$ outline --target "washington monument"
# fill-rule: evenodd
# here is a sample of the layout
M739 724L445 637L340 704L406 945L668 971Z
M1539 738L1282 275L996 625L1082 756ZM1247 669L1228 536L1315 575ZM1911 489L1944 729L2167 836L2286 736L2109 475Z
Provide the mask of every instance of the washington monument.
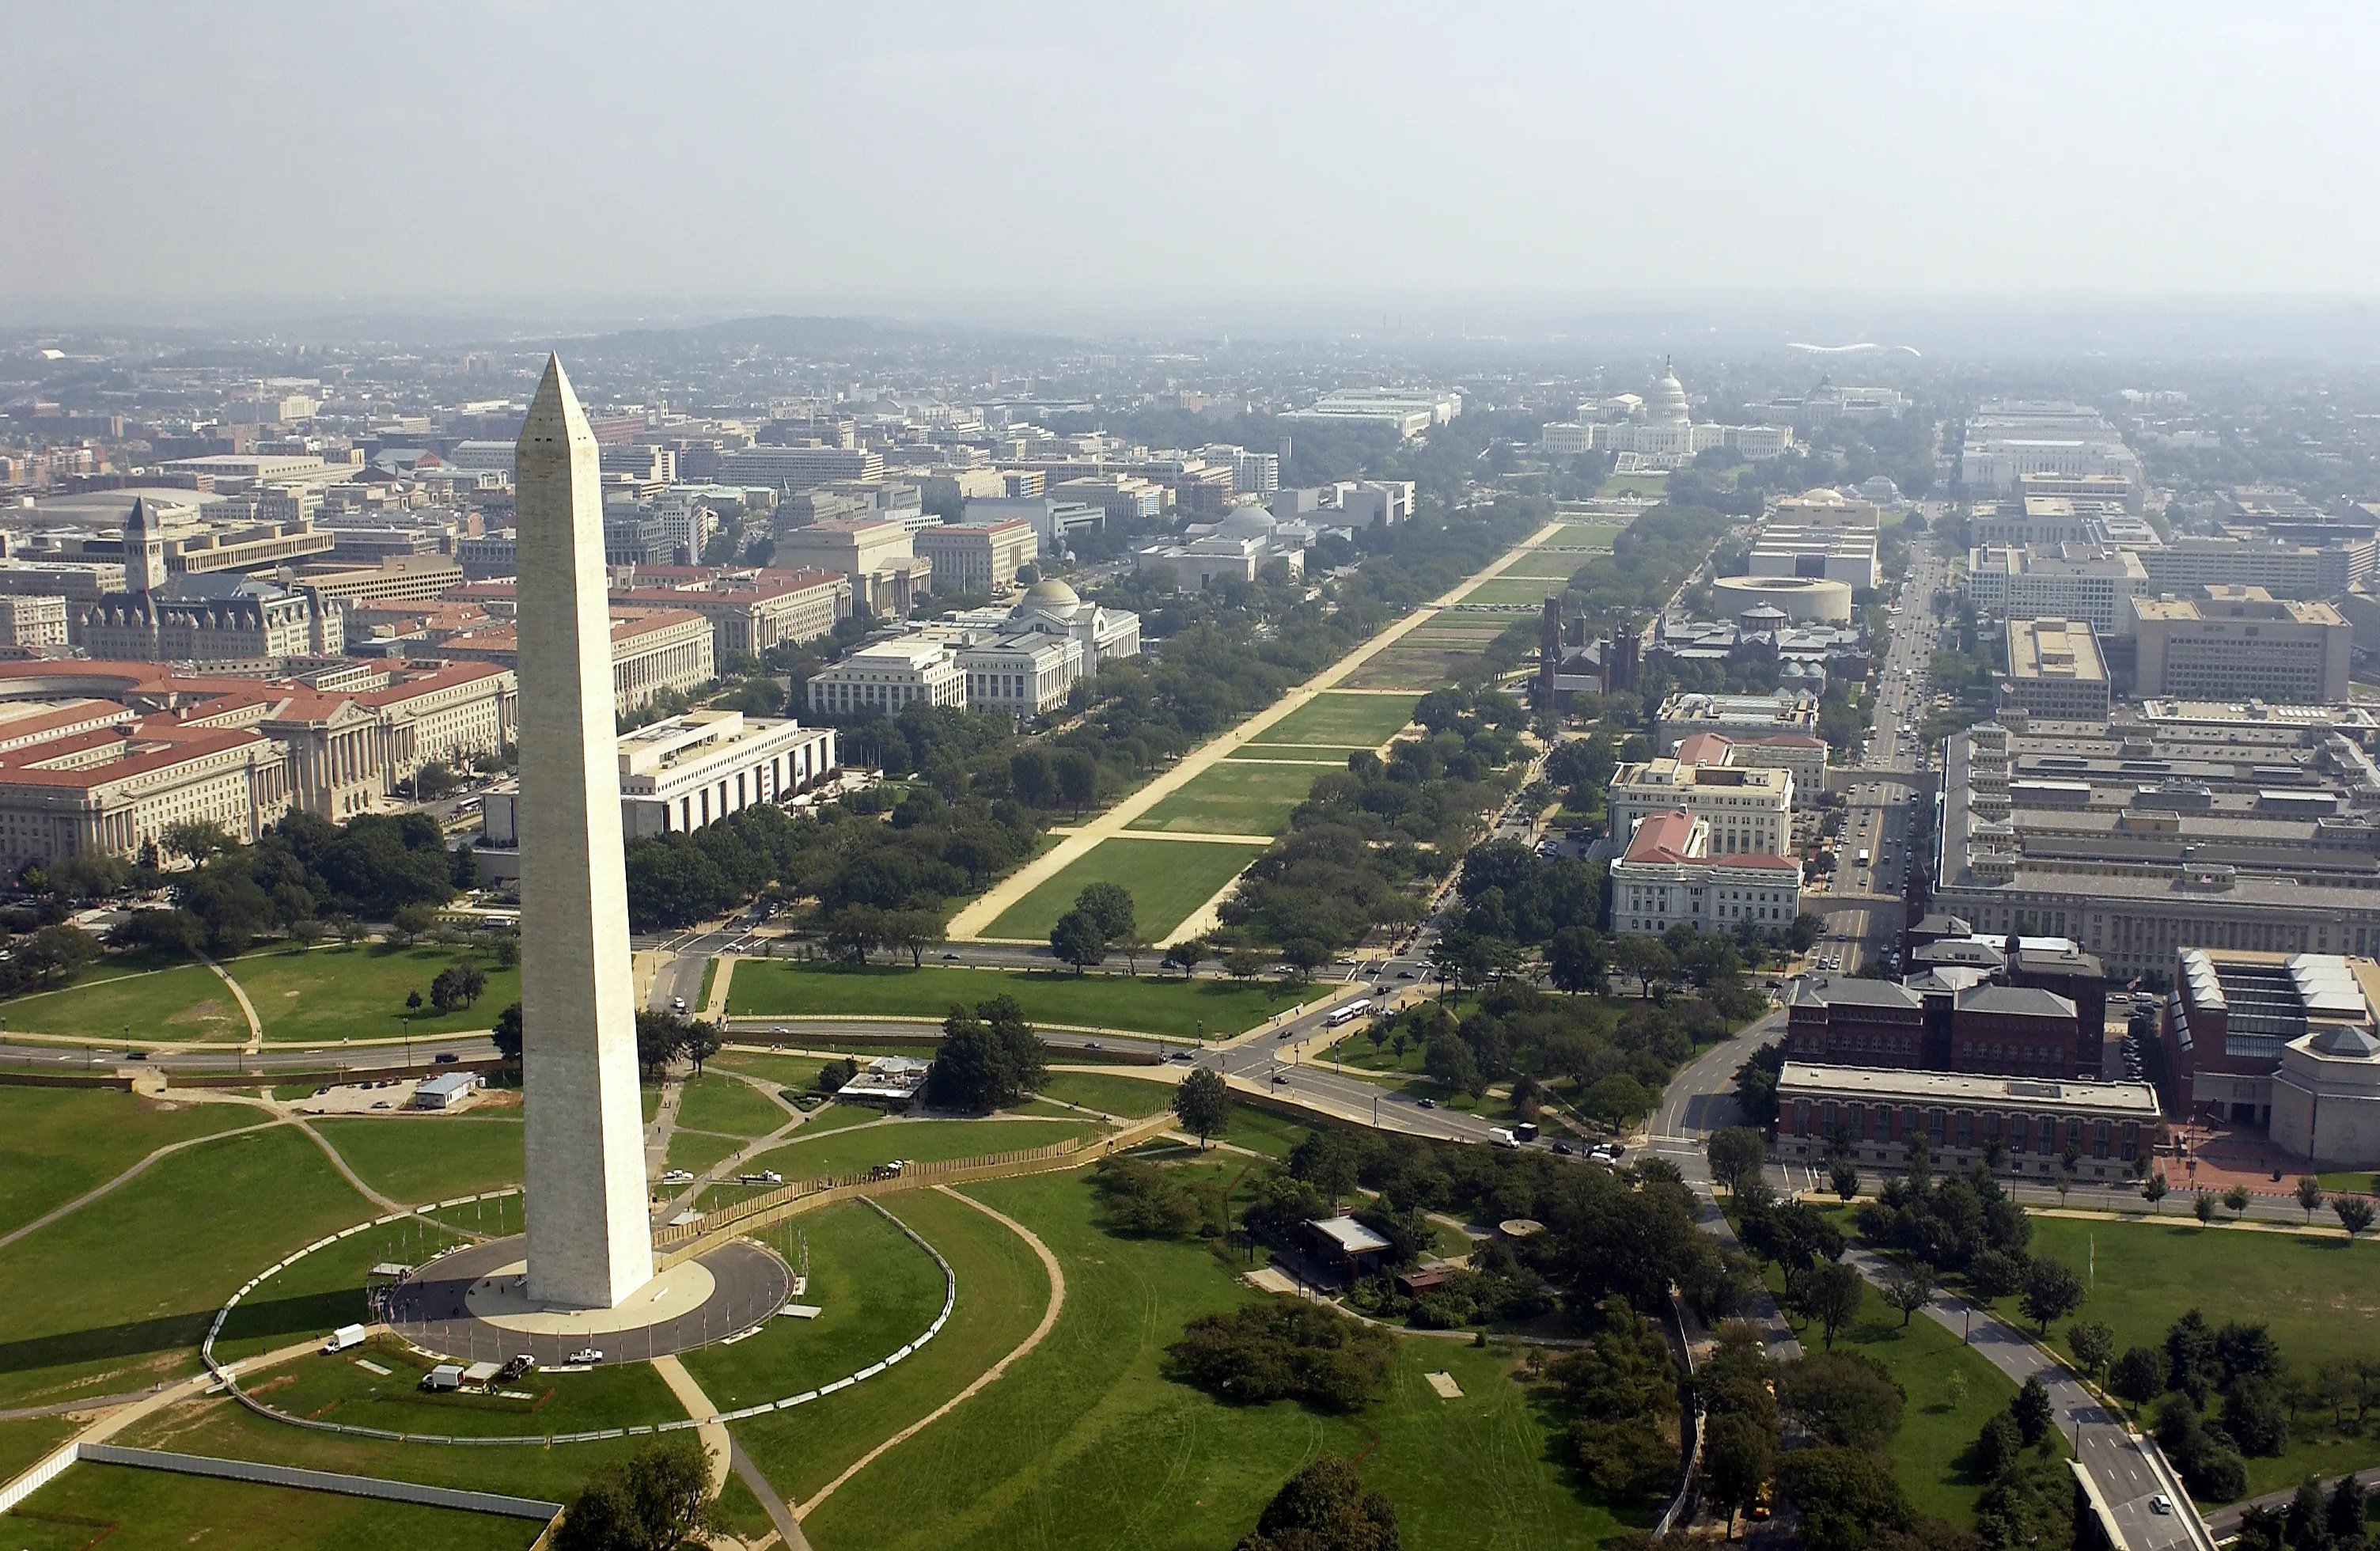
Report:
M528 1298L552 1308L613 1308L652 1278L614 733L613 687L597 442L556 357L552 358L528 412L516 452L522 939Z

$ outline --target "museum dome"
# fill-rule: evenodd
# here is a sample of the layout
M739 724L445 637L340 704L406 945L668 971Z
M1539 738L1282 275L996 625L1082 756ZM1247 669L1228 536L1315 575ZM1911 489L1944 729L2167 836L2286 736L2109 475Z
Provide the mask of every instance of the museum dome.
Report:
M1079 604L1080 599L1075 590L1064 581L1055 578L1049 578L1035 583L1026 588L1020 600L1023 605L1037 605L1064 609Z

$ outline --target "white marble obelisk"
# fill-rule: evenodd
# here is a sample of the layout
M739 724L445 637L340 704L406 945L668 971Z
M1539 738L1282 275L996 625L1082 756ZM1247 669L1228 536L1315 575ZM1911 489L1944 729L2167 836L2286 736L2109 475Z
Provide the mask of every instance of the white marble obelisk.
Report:
M550 1307L611 1308L652 1278L614 732L614 697L597 442L555 357L534 395L517 443L516 466L524 1072L528 1296Z

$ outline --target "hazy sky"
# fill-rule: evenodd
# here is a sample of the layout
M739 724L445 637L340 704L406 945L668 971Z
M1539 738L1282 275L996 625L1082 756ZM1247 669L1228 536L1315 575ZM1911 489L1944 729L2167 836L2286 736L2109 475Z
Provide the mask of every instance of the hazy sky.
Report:
M1877 4L1047 5L139 5L97 3L11 7L9 86L0 103L0 313L204 318L227 307L923 306L987 297L1545 296L1590 305L1621 293L2372 293L2378 289L2380 8L2366 5Z

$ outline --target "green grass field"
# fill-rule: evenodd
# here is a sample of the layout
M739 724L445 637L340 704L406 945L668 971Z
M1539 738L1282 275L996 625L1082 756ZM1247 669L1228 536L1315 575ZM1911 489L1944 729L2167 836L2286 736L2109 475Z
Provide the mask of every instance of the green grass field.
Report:
M808 1239L809 1281L801 1301L823 1311L815 1320L774 1318L760 1332L729 1346L714 1346L686 1354L684 1363L714 1402L725 1410L781 1399L851 1375L915 1339L940 1312L945 1291L943 1276L930 1257L876 1210L859 1202L843 1202L801 1217L789 1226ZM798 1264L799 1252L788 1252L788 1264ZM906 1203L898 1197L889 1204L897 1211Z
M7 1018L17 1030L86 1038L119 1048L128 1041L137 1048L150 1042L240 1041L248 1037L246 1023L229 988L203 964L187 963L152 973L121 974L113 978L93 977L63 990L18 997L7 1004ZM103 975L114 966L93 966Z
M7 1545L30 1551L83 1551L102 1534L111 1551L154 1551L200 1544L230 1551L288 1551L367 1545L450 1547L461 1551L529 1546L543 1527L532 1521L131 1468L85 1463L75 1465L8 1519Z
M269 1117L249 1107L225 1103L163 1103L112 1091L0 1086L0 1233L12 1230L115 1176L158 1146L256 1123Z
M1587 557L1574 551L1538 550L1524 556L1500 573L1500 578L1525 577L1564 581L1580 568Z
M1535 605L1562 590L1562 580L1559 578L1536 579L1500 576L1481 583L1463 595L1461 602L1476 605Z
M695 1129L748 1136L766 1135L786 1123L792 1117L767 1095L736 1078L707 1072L687 1083L679 1107L678 1124Z
M1176 1089L1173 1083L1100 1073L1053 1072L1038 1089L1042 1097L1136 1120L1171 1109Z
M749 1167L781 1172L788 1181L855 1172L897 1158L917 1161L940 1161L1044 1146L1093 1133L1096 1125L1047 1120L1013 1119L978 1121L892 1120L826 1133L808 1139L796 1138L757 1157Z
M814 1494L881 1440L939 1406L1018 1344L1038 1325L1050 1298L1047 1276L1028 1247L1011 1231L965 1202L932 1192L905 1192L887 1200L894 1214L935 1245L953 1267L959 1292L952 1320L935 1339L892 1369L825 1400L735 1425L736 1437L781 1495L797 1502ZM871 1498L879 1483L873 1466L838 1492L836 1500ZM928 1439L969 1413L980 1397L918 1436ZM824 1538L812 1532L814 1545L869 1545L866 1536ZM939 1307L940 1278L927 1263L935 1283L935 1307ZM1005 1377L986 1394L1007 1387ZM749 1342L725 1350L730 1357Z
M1607 499L1625 494L1658 496L1665 493L1668 475L1664 472L1609 476L1603 480L1597 492L1598 497Z
M740 967L731 988L731 1011L745 1015L838 1014L941 1018L953 1004L974 1005L1003 994L1014 996L1030 1020L1191 1037L1202 1021L1208 1036L1243 1032L1284 1007L1269 988L1208 978L1191 981L1121 975L1074 975L1054 972L1016 972L970 968L873 966L866 972L808 962ZM801 1037L795 1024L787 1039ZM1154 842L1179 849L1182 842Z
M1395 696L1325 692L1318 695L1263 732L1257 741L1266 744L1314 744L1377 747L1409 723L1415 708L1415 701Z
M1100 1545L1185 1549L1228 1545L1252 1528L1259 1509L1285 1478L1324 1449L1350 1458L1376 1444L1362 1468L1367 1483L1396 1498L1403 1545L1423 1551L1447 1546L1592 1547L1619 1531L1622 1522L1584 1497L1560 1463L1545 1417L1506 1374L1511 1354L1437 1341L1404 1341L1390 1398L1349 1419L1330 1418L1288 1403L1230 1408L1160 1376L1162 1352L1190 1316L1231 1307L1248 1296L1204 1245L1109 1236L1095 1226L1092 1190L1080 1174L979 1184L969 1193L1026 1223L1048 1242L1067 1274L1067 1304L1049 1339L994 1386L877 1461L805 1521L814 1543L892 1548ZM1421 1375L1440 1369L1454 1375L1464 1398L1441 1401Z
M9 1480L44 1458L85 1424L80 1419L64 1415L0 1421L0 1481Z
M2062 1260L2092 1281L2089 1297L2076 1317L2102 1322L2115 1330L2118 1351L2137 1344L2160 1346L2169 1324L2194 1306L2216 1327L2235 1319L2265 1323L2292 1369L2368 1354L2380 1341L2380 1245L2229 1229L2201 1230L2192 1218L2143 1222L2107 1222L2034 1216L2031 1252ZM2279 1458L2251 1458L2247 1462L2251 1495L2286 1487L2312 1470L2327 1475L2380 1465L2380 1436L2341 1436L2315 1411L2301 1411L2291 1427L2289 1450ZM2063 1325L2053 1329L2051 1344L2062 1356L2070 1356ZM1999 1310L2011 1323L2032 1329L2008 1299Z
M523 1126L516 1113L509 1117L459 1115L317 1120L310 1123L370 1186L404 1203L420 1205L518 1183L523 1172Z
M673 1169L683 1169L700 1175L739 1150L744 1139L681 1129L672 1133L665 1157L666 1166Z
M1548 542L1552 546L1575 549L1579 548L1610 550L1616 535L1624 529L1618 526L1597 523L1563 524Z
M6 1339L0 1341L0 1405L37 1404L80 1391L103 1395L188 1371L213 1311L244 1280L290 1250L372 1214L371 1206L342 1181L314 1145L290 1126L206 1142L170 1157L122 1187L13 1244L0 1259L0 1306L11 1311ZM261 1305L252 1315L261 1331L310 1330L312 1309Z
M984 929L986 937L1044 940L1059 917L1070 909L1084 888L1098 882L1116 882L1133 891L1137 926L1152 940L1159 940L1187 918L1263 852L1251 844L1152 841L1116 837L1105 841L1019 899ZM741 968L738 981L731 989L731 1003L742 993Z
M1921 1315L1907 1322L1869 1286L1855 1321L1837 1335L1838 1349L1859 1351L1882 1363L1907 1395L1902 1423L1893 1440L1896 1477L1918 1510L1963 1527L1973 1523L1974 1506L1985 1483L1959 1465L1985 1423L2014 1396L2015 1386L1952 1332ZM1949 1402L1949 1377L1954 1372L1964 1375L1968 1396L1955 1411ZM1814 1328L1802 1332L1805 1349L1817 1350L1823 1332Z
M1245 745L1222 762L1227 765L1247 762L1274 762L1314 766L1317 776L1327 769L1344 769L1350 757L1358 752L1370 752L1368 745L1363 750L1345 745L1328 746L1305 745Z
M250 956L230 966L263 1021L268 1042L322 1045L345 1038L387 1038L409 1032L419 1036L487 1028L504 1007L520 998L519 971L498 969L480 958L488 987L476 1004L450 1014L437 1014L427 1007L431 983L439 971L470 955L454 948L364 945L298 952L278 951ZM407 992L419 990L426 1006L408 1022L405 1018Z
M730 1050L713 1057L710 1065L764 1078L797 1094L811 1091L820 1072L826 1063L823 1058L786 1056Z
M1291 813L1307 795L1318 772L1303 767L1219 764L1202 772L1134 820L1128 828L1179 833L1274 835L1286 829Z
M644 1362L620 1361L582 1373L531 1375L514 1388L537 1398L524 1401L474 1393L429 1394L419 1390L420 1377L436 1360L389 1337L360 1351L300 1356L273 1370L271 1392L257 1388L261 1397L291 1414L391 1431L472 1437L557 1434L674 1420L686 1411L652 1367ZM392 1371L383 1376L358 1366L358 1356Z

